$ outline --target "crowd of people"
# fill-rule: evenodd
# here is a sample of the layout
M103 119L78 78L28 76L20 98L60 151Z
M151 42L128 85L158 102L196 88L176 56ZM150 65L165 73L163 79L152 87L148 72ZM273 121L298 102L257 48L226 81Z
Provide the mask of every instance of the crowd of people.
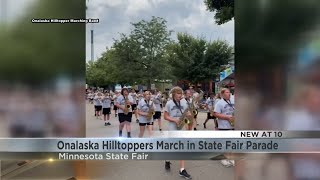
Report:
M152 133L154 129L154 123L157 122L157 126L160 132L164 129L168 131L191 130L197 130L198 120L197 122L198 114L202 106L201 103L204 97L202 92L191 87L184 91L179 87L173 87L167 97L159 91L155 90L141 92L137 92L133 89L124 88L120 91L88 91L87 95L87 99L89 103L93 104L95 113L94 116L98 119L104 120L104 125L107 126L111 125L110 120L110 116L114 110L114 117L118 117L119 123L119 138L124 136L123 132L125 128L127 134L126 137L131 139L131 124L133 117L139 125L139 136L141 139L144 135L146 129L149 137L152 137ZM217 94L211 93L205 101L204 108L207 114L207 117L203 125L206 129L206 123L211 119L215 121L215 129L211 130L234 130L234 95L231 94L229 89L224 88ZM192 178L185 169L185 165L184 161L180 161L180 170L179 175L188 179ZM221 160L221 162L225 167L235 166L234 160ZM170 170L170 161L165 161L165 169ZM167 120L167 127L163 127L162 121ZM188 121L184 121L186 118Z

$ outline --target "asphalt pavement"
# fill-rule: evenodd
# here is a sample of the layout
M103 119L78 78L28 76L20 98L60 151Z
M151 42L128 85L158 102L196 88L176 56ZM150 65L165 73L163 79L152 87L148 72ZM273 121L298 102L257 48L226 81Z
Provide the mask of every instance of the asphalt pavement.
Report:
M176 180L185 179L178 175L179 169L179 161L172 161L171 170L167 172L164 168L164 161L88 161L86 165L87 173L87 177L90 179L94 179L98 180L102 179L119 180L133 180L137 179L142 180ZM185 168L194 180L211 180L213 179L234 180L234 167L225 168L221 165L220 161L209 160L207 161L186 161ZM111 125L105 126L103 120L97 119L94 115L94 108L93 104L86 103L86 133L87 137L118 137L118 130L119 122L113 111L112 112L110 121ZM211 119L207 124L207 129L204 129L203 124L206 117L206 112L199 112L198 119L199 126L197 126L197 130L214 130L214 123ZM138 137L139 129L139 125L135 121L135 117L133 117L132 128L131 133L132 137ZM167 130L167 122L163 119L163 130ZM158 130L158 126L156 121L154 130ZM123 134L126 135L126 131L124 130Z

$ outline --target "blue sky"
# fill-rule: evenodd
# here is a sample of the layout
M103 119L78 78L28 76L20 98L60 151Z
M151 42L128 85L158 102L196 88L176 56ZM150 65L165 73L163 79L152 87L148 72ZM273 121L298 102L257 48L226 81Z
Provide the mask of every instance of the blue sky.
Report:
M89 0L87 14L87 18L100 18L100 24L87 24L86 40L87 44L86 51L86 60L91 60L90 30L94 29L94 39L95 41L94 58L97 59L105 49L113 44L113 39L117 39L119 37L119 33L129 33L132 27L129 22L137 22L143 19L150 20L152 16L161 17L168 21L168 29L173 30L174 32L172 38L176 38L176 32L186 32L195 36L202 37L208 40L214 40L218 39L225 40L231 44L229 45L234 45L234 22L233 20L223 25L216 25L214 22L213 13L206 11L206 8L202 0L187 0L189 1L181 0Z

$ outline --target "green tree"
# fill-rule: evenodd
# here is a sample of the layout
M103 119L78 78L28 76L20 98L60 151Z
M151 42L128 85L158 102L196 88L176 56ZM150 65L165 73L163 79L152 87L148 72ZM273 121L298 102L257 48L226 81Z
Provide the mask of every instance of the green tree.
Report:
M169 58L169 62L172 68L172 72L176 77L178 79L191 81L192 83L196 83L207 80L214 79L219 72L221 65L227 64L230 59L232 55L232 48L224 41L219 40L211 42L207 42L202 38L194 38L193 36L186 34L178 33L178 42L171 44L170 48L168 48Z
M166 48L170 43L171 41L170 37L172 32L167 29L167 21L162 18L158 17L153 17L150 21L143 20L137 23L132 23L134 28L130 35L130 37L136 44L138 56L134 59L134 63L139 67L140 71L143 76L142 80L147 81L148 87L149 89L151 86L151 84L155 78L162 78L168 76L168 71L162 69L168 69L166 61L164 57L165 56Z
M206 6L208 11L213 12L215 12L215 17L214 15L215 21L218 25L220 25L228 22L234 18L234 0L204 0L204 2Z
M95 61L90 61L87 63L86 72L86 80L87 84L92 85L90 86L101 87L107 85L108 85L108 81L107 76L106 70L105 72L106 67L101 61L103 60L99 59L98 61L94 62Z

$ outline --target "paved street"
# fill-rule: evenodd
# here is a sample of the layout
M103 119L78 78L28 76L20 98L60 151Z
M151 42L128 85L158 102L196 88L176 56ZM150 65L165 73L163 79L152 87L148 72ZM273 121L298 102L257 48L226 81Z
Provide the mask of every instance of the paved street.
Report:
M86 166L88 179L95 179L130 180L134 179L149 180L149 179L156 180L169 180L184 179L178 176L179 166L179 161L172 161L171 170L168 172L164 170L164 161L88 161ZM206 180L217 179L230 180L234 179L234 167L226 168L221 165L219 161L186 161L186 168L189 173L196 180ZM94 113L94 109L92 104L87 104L86 122L87 130L87 137L118 137L118 126L119 124L118 120L114 115L114 111L112 111L111 120L110 119L111 126L104 126L104 122L95 118ZM202 125L206 117L206 113L199 113L198 118L199 125L198 130L204 130L203 125ZM134 118L132 124L132 137L137 137L139 127ZM212 120L207 123L207 130L214 130L214 123ZM166 130L167 123L163 120L163 130ZM157 122L155 129L158 129ZM126 134L125 130L123 134Z
M94 115L94 108L93 104L86 103L86 108L86 136L89 137L118 137L118 129L119 123L118 118L114 116L114 111L112 111L110 122L112 124L109 126L104 126L104 121L102 120L98 120ZM214 130L214 122L215 121L211 120L207 123L207 129L204 129L203 124L206 118L206 113L201 111L198 115L198 120L199 126L197 126L198 131L199 130ZM132 131L132 137L138 137L139 129L139 124L135 122L135 117L133 114ZM164 132L167 128L167 121L163 120L162 120L163 124L162 130L163 128ZM154 129L158 131L158 125L156 121ZM126 132L124 128L123 135L126 136ZM145 132L146 136L147 132ZM162 118L163 119L163 115Z

